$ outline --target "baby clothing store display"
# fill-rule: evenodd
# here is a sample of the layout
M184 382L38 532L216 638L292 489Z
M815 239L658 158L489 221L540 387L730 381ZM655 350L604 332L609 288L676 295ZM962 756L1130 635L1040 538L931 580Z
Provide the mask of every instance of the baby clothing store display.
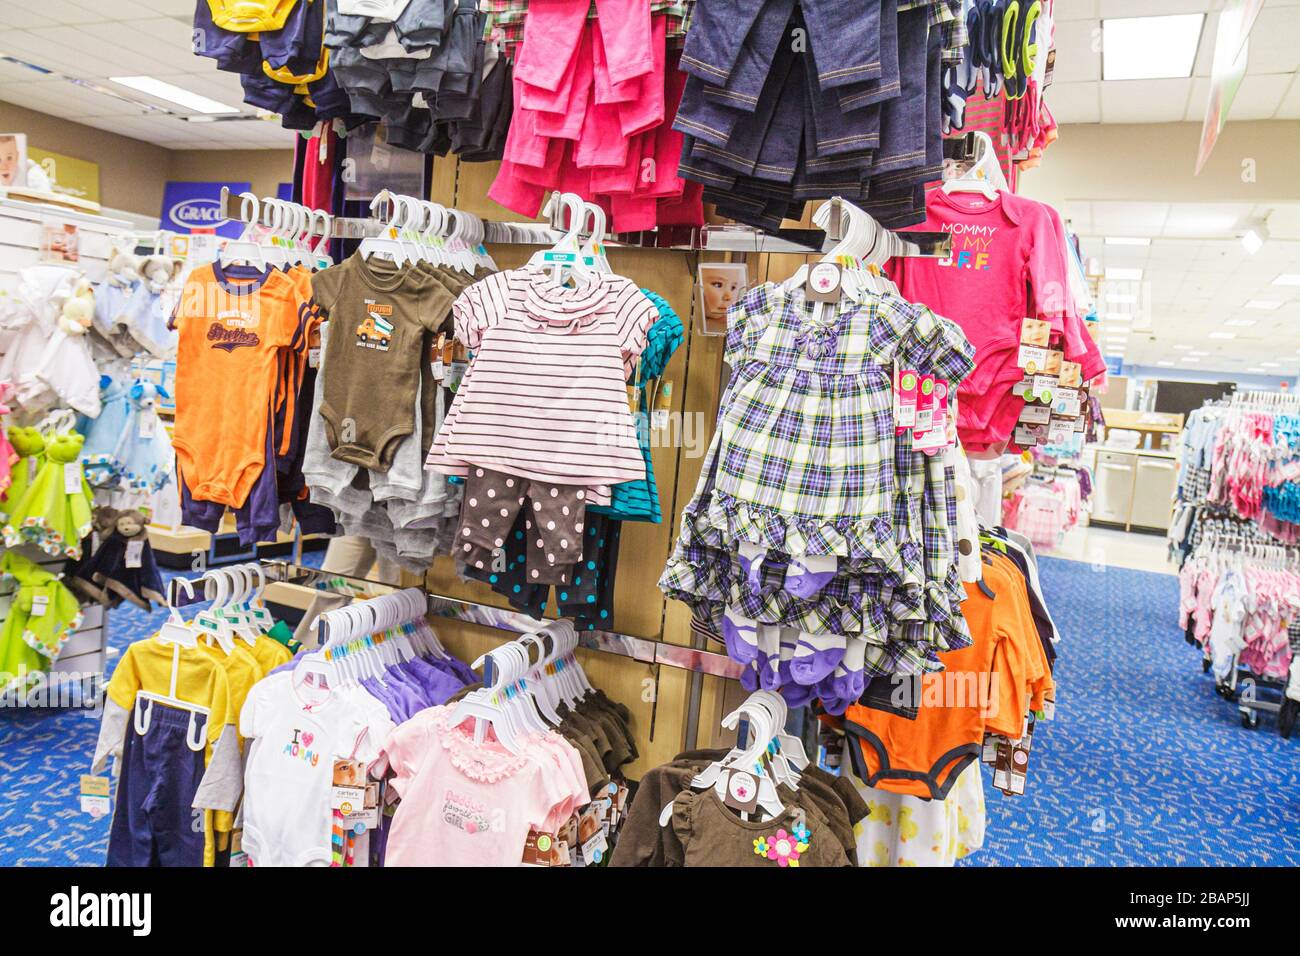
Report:
M55 407L68 407L88 417L96 417L100 412L99 377L87 335L94 306L81 307L82 293L89 294L89 288L78 269L63 265L43 264L20 269L14 293L0 301L0 381L10 382L14 387L11 403L34 415Z
M725 359L733 370L695 495L684 509L679 536L659 584L668 596L687 602L698 619L724 638L729 656L745 665L742 684L780 690L793 706L817 697L835 714L857 700L871 676L924 672L941 669L940 651L960 649L971 642L959 607L964 596L958 567L954 468L944 455L930 456L914 448L911 428L895 434L893 369L912 368L955 387L972 371L972 347L954 324L890 292L844 294L822 314L801 289L767 283L752 289L729 313Z
M1042 95L1049 84L1055 33L1055 0L1034 0L1025 4L1008 0L980 0L960 5L966 24L966 41L955 61L945 62L942 83L944 132L978 129L989 131L998 147L999 160L1005 179L1015 187L1017 170L1040 165L1044 150L1059 137L1057 124Z
M300 405L310 340L320 318L312 302L310 269L296 265L284 270L213 263L191 271L173 319L178 331L175 426L172 437L180 480L183 523L215 534L226 509L233 509L242 546L273 539L281 524L280 505L283 496L306 531L315 531L304 499L288 492L301 486L300 461L296 452L307 422ZM239 390L214 387L214 383L240 381Z
M1293 654L1287 628L1300 605L1300 575L1295 568L1294 557L1284 564L1273 558L1255 558L1248 552L1212 548L1208 545L1194 552L1180 568L1180 626L1201 649L1218 684L1229 684L1238 666L1258 678L1287 681L1292 665Z
M199 791L205 775L211 769L215 779L237 777L240 771L240 749L232 714L230 679L222 662L194 638L176 638L170 623L159 635L131 644L115 667L106 691L103 719L90 772L101 773L112 755L119 778L107 860L109 866L202 866L210 852L212 832L205 822L205 810L234 810L233 804L212 806Z
M715 203L720 214L768 230L776 230L784 217L801 218L804 201L836 195L851 199L888 227L912 224L924 218L924 183L939 179L943 158L940 130L942 69L945 62L958 57L966 39L960 4L886 0L848 6L817 0L768 0L741 8L722 0L697 0L680 63L688 77L674 128L686 135L680 174L704 185L704 199Z
M167 430L157 413L158 399L168 397L167 391L149 380L114 376L110 374L101 379L101 414L88 425L81 457L88 481L97 488L112 487L154 493L170 480L174 467L174 454Z
M359 253L313 277L316 304L330 321L321 328L321 359L303 455L303 473L312 501L329 508L347 533L369 539L382 559L423 573L437 553L446 552L460 507L460 487L422 467L445 415L451 378L440 352L435 362L429 358L449 337L451 300L489 269L482 263L465 272L423 259L401 266Z
M82 556L82 540L91 531L93 495L79 460L84 438L75 431L44 436L40 468L18 496L12 484L3 511L4 523L0 533L7 548L22 544L34 545L50 556L78 559Z
M638 0L601 0L591 4L541 2L528 4L519 43L509 48L513 54L513 111L504 147L504 160L488 195L496 202L526 216L534 215L551 189L575 192L607 210L613 231L624 232L673 225L702 226L701 187L678 174L684 139L673 123L686 78L679 69L680 47L669 31L680 22L681 7Z
M341 757L372 763L393 725L383 707L360 690L351 694L309 681L295 669L273 674L258 683L245 701L240 716L240 734L249 741L244 778L243 847L252 866L288 866L331 865L333 816L330 801L334 759Z
M1083 383L1104 373L1105 364L1078 311L1070 289L1066 239L1061 218L1050 206L989 187L992 198L979 193L931 190L925 205L925 218L916 228L952 233L953 250L949 259L905 258L892 259L888 270L906 298L926 305L960 325L975 348L976 370L959 388L959 433L963 446L971 453L1015 448L1010 440L1026 404L1012 389L1027 375L1021 358L1022 324L1026 318L1049 322L1051 348L1061 351L1064 361L1080 364Z
M0 675L4 675L4 682L0 687L0 698L14 692L22 694L30 676L46 671L57 658L64 644L81 625L83 614L76 596L59 580L59 576L44 569L15 551L7 551L0 559L0 584L12 592L0 632Z
M692 780L701 771L727 754L726 750L686 750L671 761L643 774L610 864L617 867L744 866L765 867L858 865L855 831L867 820L868 809L847 779L808 765L802 770L797 791L781 787L778 792L783 808L781 817L759 821L742 820L720 800L712 788L699 793L689 788ZM666 825L661 815L669 805L673 809Z
M985 733L1020 739L1028 712L1044 710L1055 689L1045 647L1031 609L1025 576L1011 559L989 547L981 584L967 584L963 612L974 642L968 647L943 653L944 671L921 676L916 714L891 712L884 703L853 703L842 718L854 775L870 787L935 800L944 801L964 770L979 757Z
M1233 523L1244 539L1262 544L1300 542L1300 417L1300 408L1292 397L1268 393L1236 393L1229 400L1210 401L1189 414L1182 433L1182 456L1175 508L1168 534L1172 553L1181 562L1196 548L1202 528L1224 521Z
M486 581L522 609L545 610L547 585L557 585L558 604L587 627L608 626L618 526L606 516L631 507L650 510L652 472L648 454L648 430L629 411L627 382L636 377L640 358L652 337L656 344L640 383L662 370L681 335L680 321L625 277L598 272L568 289L542 270L527 268L494 274L468 287L453 304L456 338L468 347L473 357L425 463L428 470L465 478L462 512L452 551L469 576ZM503 549L509 565L499 567L493 557ZM587 513L592 504L604 505L606 514Z
M148 537L146 516L142 512L131 510L119 512L107 507L96 508L95 520L97 527L102 523L107 533L98 532L90 539L98 544L67 572L67 580L75 590L97 602L114 608L124 600L146 611L152 610L151 602L165 604L162 579Z

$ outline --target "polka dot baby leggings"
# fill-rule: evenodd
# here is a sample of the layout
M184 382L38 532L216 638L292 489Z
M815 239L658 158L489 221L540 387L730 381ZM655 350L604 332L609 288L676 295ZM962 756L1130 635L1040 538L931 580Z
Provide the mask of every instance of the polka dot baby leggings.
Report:
M538 584L568 584L574 563L581 559L583 547L582 538L587 494L585 488L527 479L483 468L471 467L462 500L461 519L456 538L459 555L471 568L482 569L491 567L494 560L503 560L505 543L520 510L524 509L527 546L526 581Z

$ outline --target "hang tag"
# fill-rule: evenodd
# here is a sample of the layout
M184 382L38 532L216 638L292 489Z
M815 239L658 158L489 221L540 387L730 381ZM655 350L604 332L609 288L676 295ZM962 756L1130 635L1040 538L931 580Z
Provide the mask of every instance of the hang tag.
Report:
M894 414L896 428L899 432L915 427L917 411L917 395L919 387L919 374L913 369L899 370L895 367Z
M1013 439L1015 444L1023 448L1031 448L1039 444L1045 443L1047 438L1047 429L1045 425L1031 424L1021 424L1016 426Z
M757 810L759 794L759 781L752 773L740 769L732 768L723 771L725 788L723 798L723 804L739 812L750 814Z
M603 807L602 802L593 802L580 812L577 819L577 836L580 843L582 865L591 865L599 863L608 851L608 842L605 829L602 825Z
M946 429L948 422L948 408L949 386L947 382L936 378L934 392L935 401L932 424L935 429Z
M913 449L932 455L948 446L947 428L933 428L925 432L914 434L913 443Z
M1044 348L1022 344L1019 348L1017 362L1018 367L1023 368L1031 374L1044 370L1048 361L1048 351Z
M1064 356L1063 352L1057 349L1048 350L1045 370L1047 374L1059 377L1063 362Z
M81 492L82 488L82 465L78 462L69 462L64 465L64 490L66 494L77 494Z
M110 782L108 776L80 775L80 800L81 812L89 814L91 818L97 820L107 815L110 810Z
M1007 743L999 748L998 760L994 763L994 785L1008 795L1023 795L1025 791L1034 725L1034 720L1029 720L1025 731L1020 739L1013 743Z
M651 422L652 427L657 430L662 430L668 426L671 412L673 384L671 380L660 383L655 399Z
M553 835L549 833L530 828L525 841L521 861L523 865L552 867L567 864L560 862L558 851L560 845Z
M446 367L442 361L440 354L437 359L431 363L432 376L435 381L442 382L446 374Z
M32 607L28 617L44 617L48 611L49 599L48 595L41 593L33 595L32 602Z
M157 418L151 411L146 411L139 416L138 427L138 434L140 438L148 440L153 438L155 433Z
M1022 322L1020 341L1022 345L1047 348L1050 341L1050 322L1026 318Z
M914 427L917 432L925 432L930 430L933 426L934 407L936 402L934 393L935 389L935 377L931 374L926 374L920 377L916 406L915 423Z
M989 734L985 734L981 752L981 762L985 764L992 764L996 756L997 744L1001 738L995 735Z
M143 538L129 541L128 540L125 553L125 566L129 569L142 567L142 555L145 542Z
M810 302L838 303L841 294L842 276L842 267L836 262L820 262L810 266L805 286L805 297Z
M35 456L30 456L26 458L27 470L27 476L29 484L34 480L37 472L37 462Z
M1081 364L1068 361L1061 362L1060 377L1060 383L1063 387L1074 388L1078 388L1082 385L1081 372Z
M1080 414L1082 405L1078 389L1061 387L1056 390L1054 402L1052 408L1053 414L1062 418L1073 418Z
M319 368L321 351L320 346L313 346L308 349L308 366L312 368Z
M1022 410L1019 417L1020 422L1028 424L1046 424L1050 421L1051 410L1049 407L1037 404L1026 404Z
M1059 379L1054 376L1044 374L1033 376L1032 393L1037 400L1044 403L1049 403L1053 400Z
M444 384L446 387L454 391L458 388L464 376L467 367L467 363L462 361L454 361L450 366L445 375Z
M1073 426L1073 421L1069 419L1058 419L1054 417L1049 421L1047 440L1047 444L1060 445L1067 443L1074 431Z

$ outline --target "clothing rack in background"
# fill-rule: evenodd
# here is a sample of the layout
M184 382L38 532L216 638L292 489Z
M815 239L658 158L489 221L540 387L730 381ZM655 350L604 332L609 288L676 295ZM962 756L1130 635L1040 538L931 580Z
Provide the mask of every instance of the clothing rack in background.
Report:
M636 660L647 664L668 666L692 672L733 679L739 679L741 667L725 655L609 631L578 631L579 647ZM548 623L511 610L454 597L426 592L427 614L476 624L504 632L501 638L534 631ZM268 585L275 583L334 593L341 582L350 588L344 597L356 599L401 589L396 586L359 577L323 571L285 561L263 560L260 565L264 571ZM168 598L176 608L205 601L201 587L192 593L177 584L179 577L168 583ZM323 630L319 635L322 644L328 637Z
M677 230L670 235L652 231L611 235L601 240L607 247L757 254L780 253L810 255L822 253L841 238L838 225L845 217L833 214L831 229L788 228L772 233L734 224ZM390 227L399 206L397 199L407 198L383 189L372 201L372 217L331 217L313 222L306 236L356 240L381 234ZM552 245L564 232L563 207L553 201L548 223L494 221L471 217L481 223L485 244ZM895 233L905 256L946 259L951 253L951 237L949 233L910 231ZM222 187L219 217L248 224L259 224L227 188ZM844 201L837 198L828 201L837 206ZM471 215L459 210L451 210L462 216Z

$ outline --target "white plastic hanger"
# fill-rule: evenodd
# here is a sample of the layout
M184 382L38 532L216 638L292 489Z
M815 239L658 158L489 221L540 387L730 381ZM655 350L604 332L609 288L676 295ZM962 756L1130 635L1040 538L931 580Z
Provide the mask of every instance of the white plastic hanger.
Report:
M561 207L568 213L568 228L551 249L535 253L528 262L528 267L535 269L549 269L552 282L559 284L570 278L588 281L595 271L584 262L578 237L582 225L583 203L578 194L553 192L544 209L544 214L551 215L558 212Z
M1005 188L1005 182L998 164L991 137L983 131L975 131L976 147L974 165L960 176L946 181L941 187L945 194L960 192L980 193L990 200L997 198L999 189Z
M246 224L238 239L226 241L221 251L219 259L221 266L225 268L242 261L250 265L256 265L264 271L267 269L267 261L263 247L257 242L250 239L253 228L260 222L261 210L260 203L256 195L250 192L242 192L240 196L240 219Z
M358 248L358 254L365 260L375 254L389 258L398 266L406 264L408 260L406 251L402 243L396 239L396 230L391 224L385 224L386 236L369 237L362 240ZM381 205L387 205L392 197L388 190L383 190L372 199L369 205L371 217L378 220L378 210Z
M201 728L197 719L200 714L210 720L210 709L204 706L180 699L177 694L181 649L197 647L197 634L181 616L177 607L168 601L169 617L154 639L173 648L172 659L168 694L160 694L138 689L132 711L136 733L143 737L151 726L152 707L157 703L189 712L186 740L187 745L193 752L200 752L206 748L206 720ZM193 585L188 579L177 578L174 587L185 590L191 601L194 597Z
M749 739L743 748L734 748L721 760L713 762L690 781L690 788L694 790L714 789L719 799L725 799L731 770L743 771L754 777L758 787L756 806L771 818L779 816L785 809L778 796L775 781L768 770L775 765L764 760L769 743L775 735L774 716L767 701L752 695L721 721L724 727L736 727L743 716L749 722ZM671 820L673 803L669 801L660 814L660 826L667 826Z
M591 225L589 235L581 250L584 263L591 267L598 273L610 274L612 270L605 254L603 242L607 223L606 213L598 204L584 201L583 228L586 229L589 220Z
M481 744L485 741L489 725L494 731L497 739L502 746L512 753L519 754L522 750L522 742L515 739L513 729L500 704L501 699L503 674L501 668L493 660L491 684L469 693L458 702L448 719L449 726L456 727L471 718L474 722L474 741ZM488 654L474 662L476 669L492 656Z

